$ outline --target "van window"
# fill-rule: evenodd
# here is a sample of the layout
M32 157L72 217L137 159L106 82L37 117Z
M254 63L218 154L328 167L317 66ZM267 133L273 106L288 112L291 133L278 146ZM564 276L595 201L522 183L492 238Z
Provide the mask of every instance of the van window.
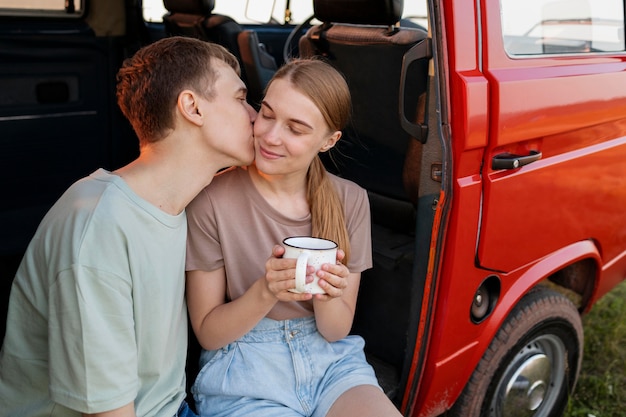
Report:
M216 14L226 15L232 18L240 24L251 24L268 23L271 15L271 21L281 24L285 23L284 9L285 11L286 0L255 0L251 1L245 0L222 0L215 2L215 6L212 12ZM161 22L163 15L167 13L162 0L143 0L143 6L144 20L151 22ZM313 6L312 2L293 2L290 6L291 10L290 23L297 24L306 20L309 16L313 14Z
M271 12L272 21L281 24L285 23L284 13L286 0L222 0L215 2L213 13L229 16L239 23L244 24L250 24L267 23ZM405 2L403 17L425 27L427 26L426 9L426 0L411 2ZM289 23L294 24L302 23L313 14L313 1L291 1L290 6L291 15ZM167 11L164 7L162 0L143 0L143 9L144 19L149 22L162 22L162 17Z
M501 0L502 22L505 49L509 55L516 56L546 54L557 54L625 51L624 33L624 0L529 0L522 2L518 0Z
M83 8L83 0L0 0L0 15L5 16L36 16L67 17L68 15L81 16Z

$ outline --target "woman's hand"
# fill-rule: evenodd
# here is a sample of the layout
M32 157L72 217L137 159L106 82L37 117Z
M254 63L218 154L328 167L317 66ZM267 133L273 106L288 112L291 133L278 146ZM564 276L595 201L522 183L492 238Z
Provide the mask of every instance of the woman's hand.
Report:
M294 293L288 290L295 290L295 277L296 259L292 259L282 258L285 251L284 247L277 245L272 249L272 255L267 261L265 267L265 282L267 288L275 298L281 301L303 301L312 299L312 294L306 293ZM307 266L307 272L306 283L312 282L313 278L310 274L314 272L313 266Z
M323 337L330 342L340 340L349 334L353 322L361 274L350 272L346 266L337 262L337 265L324 264L318 274L321 278L319 284L328 294L315 294L314 303L314 311L318 330ZM338 250L336 260L341 261L345 256L344 251Z
M350 272L348 268L340 262L346 256L343 250L339 249L337 252L337 264L324 264L321 269L317 272L320 287L326 291L326 294L316 294L315 297L317 300L326 301L341 297L348 286L348 279Z

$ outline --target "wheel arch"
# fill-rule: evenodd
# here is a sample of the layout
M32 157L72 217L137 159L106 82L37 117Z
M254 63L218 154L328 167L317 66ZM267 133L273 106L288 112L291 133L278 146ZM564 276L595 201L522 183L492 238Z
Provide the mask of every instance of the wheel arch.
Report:
M597 286L599 273L602 263L599 250L594 241L590 240L584 240L572 244L556 251L546 256L523 272L502 294L498 303L493 312L491 319L492 323L497 323L493 331L492 338L508 315L525 294L540 285L545 285L569 297L581 312L586 308ZM585 279L588 274L593 274L592 279Z
M486 389L485 394L487 398L494 393L490 385L485 388L481 379L492 381L484 371L482 362L490 363L491 358L498 349L491 346L513 341L513 347L517 343L521 343L525 350L530 349L531 345L525 346L527 342L517 342L522 339L510 338L506 335L516 331L524 326L517 327L511 320L516 320L521 323L527 323L519 318L523 311L533 311L535 315L545 314L544 320L561 320L567 316L566 309L558 309L560 319L549 315L543 308L539 310L531 309L530 305L536 302L538 296L547 301L548 294L559 295L572 307L569 313L570 320L566 321L571 324L570 329L577 329L570 332L572 336L578 335L578 344L569 343L561 346L578 346L578 350L572 349L571 357L569 348L562 352L569 356L568 363L563 369L569 369L572 373L565 376L561 383L567 384L562 389L571 392L574 388L580 370L582 359L583 334L582 323L580 315L582 307L581 303L584 297L589 300L594 286L587 284L583 285L578 282L587 282L580 277L590 272L597 273L599 260L598 250L593 250L594 245L574 245L568 248L579 254L570 257L568 262L563 263L556 262L556 259L564 260L562 251L555 259L543 259L533 267L540 268L533 273L532 268L525 272L527 276L535 277L526 288L528 290L517 292L521 295L510 303L510 309L503 309L506 301L501 304L499 315L504 311L503 321L498 321L497 324L491 323L495 330L472 373L452 406L444 416L466 416L464 409L470 404L475 413L467 416L477 417L475 400L471 399L475 397L477 385ZM493 375L498 380L505 377L508 372L510 365L500 370L500 360L509 361L513 354L518 357L522 352L511 350L500 356L496 355L498 367ZM545 326L552 327L556 321L547 321L543 323L538 322L528 329L527 337L535 337L533 334ZM567 400L567 394L562 391L556 391L556 397L550 397L552 402L548 403L563 408L563 402ZM510 288L507 294L510 299L514 298L512 294L517 294ZM522 363L515 360L511 364L517 363L516 367L510 369L516 369ZM543 275L535 274L539 271L547 272ZM499 390L500 381L493 389ZM478 403L482 407L483 396ZM583 251L579 250L585 247L589 250ZM597 281L594 274L593 282ZM535 313L542 310L544 313ZM563 401L561 396L566 395ZM493 398L502 398L500 395ZM541 336L543 340L547 336ZM536 339L532 339L534 345ZM475 380L477 374L479 379ZM492 320L497 318L492 316ZM545 417L545 412L541 415ZM575 294L574 298L571 293Z
M487 409L491 410L489 415L510 415L510 413L500 414L503 409L514 407L523 407L523 413L532 412L539 406L544 407L538 415L544 417L552 415L556 411L562 412L566 406L568 398L574 388L582 364L583 334L582 321L578 310L568 297L553 289L539 285L534 287L515 305L476 366L463 390L446 416L457 417L475 417L484 416ZM541 400L532 399L526 390L535 387L533 380L545 382L539 386L552 388L538 391ZM547 374L536 374L537 366L546 367ZM518 386L514 381L528 381L528 386ZM526 373L528 378L518 376ZM513 399L507 400L511 393ZM528 365L530 359L534 365ZM514 414L520 416L529 414ZM554 385L549 381L556 381Z
M508 274L488 273L501 281L500 291L496 305L488 316L478 323L473 324L475 331L459 349L454 351L451 355L430 360L437 365L430 366L426 377L430 384L420 394L419 401L420 411L415 415L432 416L443 413L455 404L469 381L473 372L508 317L526 294L536 289L547 286L554 291L562 294L572 301L580 314L586 306L584 300L590 301L598 286L598 278L602 269L602 262L597 244L591 239L576 242L545 256L531 265ZM584 271L594 274L589 280L582 279ZM456 376L453 385L445 375L452 373ZM467 304L468 323L471 305ZM580 283L589 281L585 286Z
M572 244L558 250L546 256L525 270L500 294L497 304L488 318L482 323L484 335L489 335L488 340L479 343L479 347L468 360L472 363L478 364L507 318L526 294L542 286L547 287L564 295L571 300L580 313L586 308L597 286L599 273L602 263L599 250L593 240L584 240ZM464 384L458 391L458 396L462 393L465 385L469 383L472 372L470 371ZM591 281L584 279L586 273L593 273ZM500 276L501 281L506 281L507 276ZM454 404L459 399L455 396Z

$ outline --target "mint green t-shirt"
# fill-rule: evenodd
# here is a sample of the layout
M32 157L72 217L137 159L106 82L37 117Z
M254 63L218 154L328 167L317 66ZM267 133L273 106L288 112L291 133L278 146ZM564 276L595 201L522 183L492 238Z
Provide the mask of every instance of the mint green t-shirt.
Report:
M184 212L176 216L169 215L137 196L121 178L101 169L71 186L45 216L27 250L14 280L10 298L6 334L0 358L0 417L58 416L69 417L115 409L134 401L137 416L174 416L185 395L185 365L187 342L187 316L184 298L184 271L186 236L186 216Z

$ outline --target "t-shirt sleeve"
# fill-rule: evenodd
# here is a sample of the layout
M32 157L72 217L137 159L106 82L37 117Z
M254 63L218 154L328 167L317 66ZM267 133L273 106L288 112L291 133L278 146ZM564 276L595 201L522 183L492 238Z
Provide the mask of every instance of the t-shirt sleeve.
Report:
M351 272L362 272L372 267L372 246L370 208L367 192L363 189L355 185L353 189L347 191L347 195L345 199L346 222L351 245L351 254L348 267Z
M61 272L50 288L49 299L49 364L51 397L55 402L84 413L93 413L118 408L131 402L136 398L139 384L137 365L137 352L134 327L132 289L128 280L100 270L83 266L74 266Z
M206 188L190 203L186 209L188 228L187 243L186 266L186 271L195 270L212 271L220 268L224 266L224 261L222 253L222 247L219 236L214 206L213 205Z

